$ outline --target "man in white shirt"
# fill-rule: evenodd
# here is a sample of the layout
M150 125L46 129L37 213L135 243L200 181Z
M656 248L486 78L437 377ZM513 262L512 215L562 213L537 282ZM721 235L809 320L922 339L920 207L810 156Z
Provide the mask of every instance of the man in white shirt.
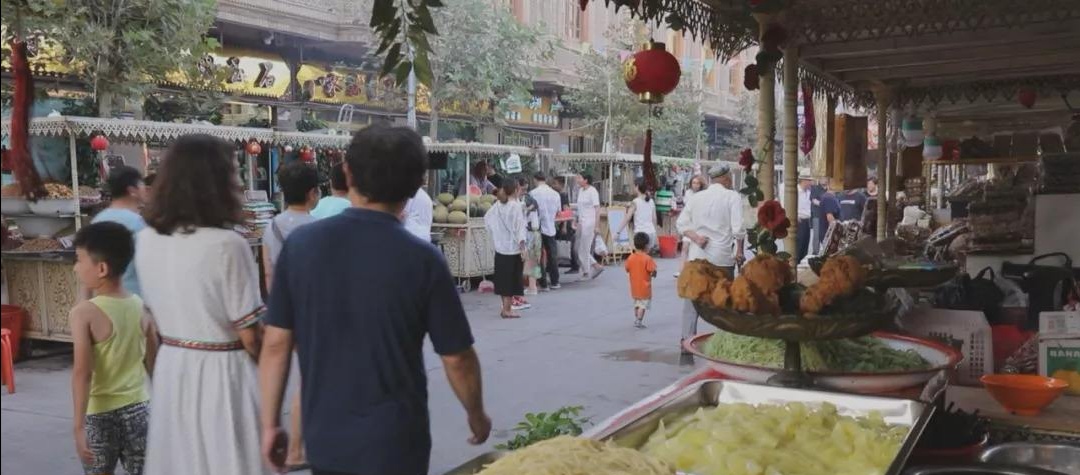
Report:
M811 201L811 190L812 178L804 175L799 177L798 190L798 205L797 212L798 220L796 234L797 232L797 242L796 263L801 262L808 253L812 230L811 219L812 202Z
M710 169L707 175L712 179L709 187L694 194L680 214L676 226L679 233L690 240L689 260L704 259L721 268L733 279L736 264L741 264L745 260L743 241L745 233L743 222L743 196L732 190L732 178L728 166L720 164ZM698 316L691 303L688 299L684 305L682 339L686 339L696 334Z
M422 186L421 186L414 195L407 203L403 211L403 224L408 231L422 240L426 242L431 242L431 231L433 220L433 202Z
M547 185L545 174L537 173L534 177L536 185L529 194L537 202L542 242L547 261L540 283L541 287L547 289L560 289L555 217L561 209L561 200L559 192Z
M577 202L578 236L577 242L579 258L581 262L582 279L596 278L605 269L593 259L593 246L597 235L596 226L599 221L600 209L600 201L598 192L592 184L593 180L591 175L578 175L579 190Z

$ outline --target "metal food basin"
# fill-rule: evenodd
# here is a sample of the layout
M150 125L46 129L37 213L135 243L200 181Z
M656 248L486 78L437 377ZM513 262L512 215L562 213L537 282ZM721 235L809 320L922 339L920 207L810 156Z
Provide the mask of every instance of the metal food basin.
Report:
M724 403L745 403L757 405L780 405L792 402L800 402L812 405L828 402L836 406L839 414L849 416L867 416L872 411L878 411L887 423L909 427L897 455L885 475L900 475L909 456L933 412L933 407L913 400L775 387L735 382L717 379L710 379L697 382L660 401L650 409L632 417L615 416L585 432L582 437L605 441L610 440L619 446L637 448L642 446L663 420L667 424L702 407L712 407ZM474 475L503 454L494 452L484 454L447 473L446 475Z

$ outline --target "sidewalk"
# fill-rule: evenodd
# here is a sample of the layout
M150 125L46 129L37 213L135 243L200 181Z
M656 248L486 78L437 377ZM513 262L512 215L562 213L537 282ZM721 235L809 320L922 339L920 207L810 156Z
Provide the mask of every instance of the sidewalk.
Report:
M464 413L449 387L440 362L428 345L424 353L428 371L433 443L431 473L438 475L512 437L511 430L526 412L550 411L566 405L585 405L584 413L597 422L692 371L690 367L679 366L680 302L676 295L674 273L679 260L658 260L659 274L654 283L653 307L646 318L647 329L635 330L626 274L620 266L610 266L596 281L576 282L576 276L565 276L563 289L528 298L533 305L519 320L503 320L498 317L498 299L491 294L463 294L483 368L485 402L494 425L491 439L481 447L469 446ZM0 432L0 473L64 475L82 473L75 456L71 432L70 354L17 364L17 394L0 396L3 423Z

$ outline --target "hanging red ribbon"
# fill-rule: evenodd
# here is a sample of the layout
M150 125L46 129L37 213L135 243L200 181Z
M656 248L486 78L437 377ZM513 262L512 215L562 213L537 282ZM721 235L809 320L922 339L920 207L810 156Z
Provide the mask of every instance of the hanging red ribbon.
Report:
M43 183L34 165L31 157L29 139L30 111L33 101L33 81L28 60L26 43L17 39L13 39L8 42L12 52L11 65L14 78L13 97L11 120L9 157L15 178L21 189L22 194L28 199L35 200L46 195Z
M654 164L652 160L652 131L651 127L646 129L645 136L645 140L643 154L643 178L647 190L654 192L658 190L658 186L656 177Z

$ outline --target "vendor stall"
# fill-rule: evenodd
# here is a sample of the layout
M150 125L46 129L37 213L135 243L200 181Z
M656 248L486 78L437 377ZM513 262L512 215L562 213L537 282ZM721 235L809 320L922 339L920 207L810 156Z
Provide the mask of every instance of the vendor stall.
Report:
M441 194L443 199L450 198L448 203L439 203L440 195L433 195L436 206L449 206L451 214L456 211L462 214L452 218L447 214L446 221L433 223L433 232L440 236L437 241L447 260L452 274L457 279L462 290L466 291L471 288L471 279L492 274L494 270L494 259L495 253L491 239L483 221L483 200L487 200L487 205L491 204L491 198L486 198L467 192L455 197L450 193ZM468 177L473 161L487 158L516 156L520 159L527 157L538 159L550 153L550 149L539 149L524 147L475 143L432 143L426 145L428 153L445 153L463 156L463 178Z
M146 143L165 143L183 135L199 133L211 135L239 144L254 141L271 142L274 132L270 130L206 125L60 116L34 119L28 131L32 137L67 138L68 168L63 172L71 177L70 186L56 183L46 184L50 197L33 203L20 198L16 183L5 185L3 217L14 225L16 239L9 239L2 253L4 281L8 291L9 302L26 310L29 316L23 337L59 341L71 341L67 316L78 298L78 286L71 269L75 253L71 246L70 236L91 218L89 209L101 201L101 191L79 183L79 162L89 158L100 177L106 175L113 156L106 155L109 141L141 145L144 149L142 166L148 159ZM93 137L105 148L91 152L97 157L79 157L78 141ZM257 236L249 236L253 251L257 253L260 246ZM3 121L1 130L6 137L10 132L11 122Z
M637 195L636 184L641 176L641 167L644 160L643 155L624 153L563 153L551 155L553 167L577 171L597 166L601 171L597 178L601 196L605 198L598 230L608 250L608 261L617 261L633 251L630 231L625 231L621 236L612 236L612 228L620 225L630 203ZM653 160L665 171L660 174L661 188L673 192L680 191L691 179L695 166L708 167L718 162L696 162L692 159L654 155ZM674 224L679 208L673 201L668 211L662 213L663 218L658 222L658 235L675 235Z

